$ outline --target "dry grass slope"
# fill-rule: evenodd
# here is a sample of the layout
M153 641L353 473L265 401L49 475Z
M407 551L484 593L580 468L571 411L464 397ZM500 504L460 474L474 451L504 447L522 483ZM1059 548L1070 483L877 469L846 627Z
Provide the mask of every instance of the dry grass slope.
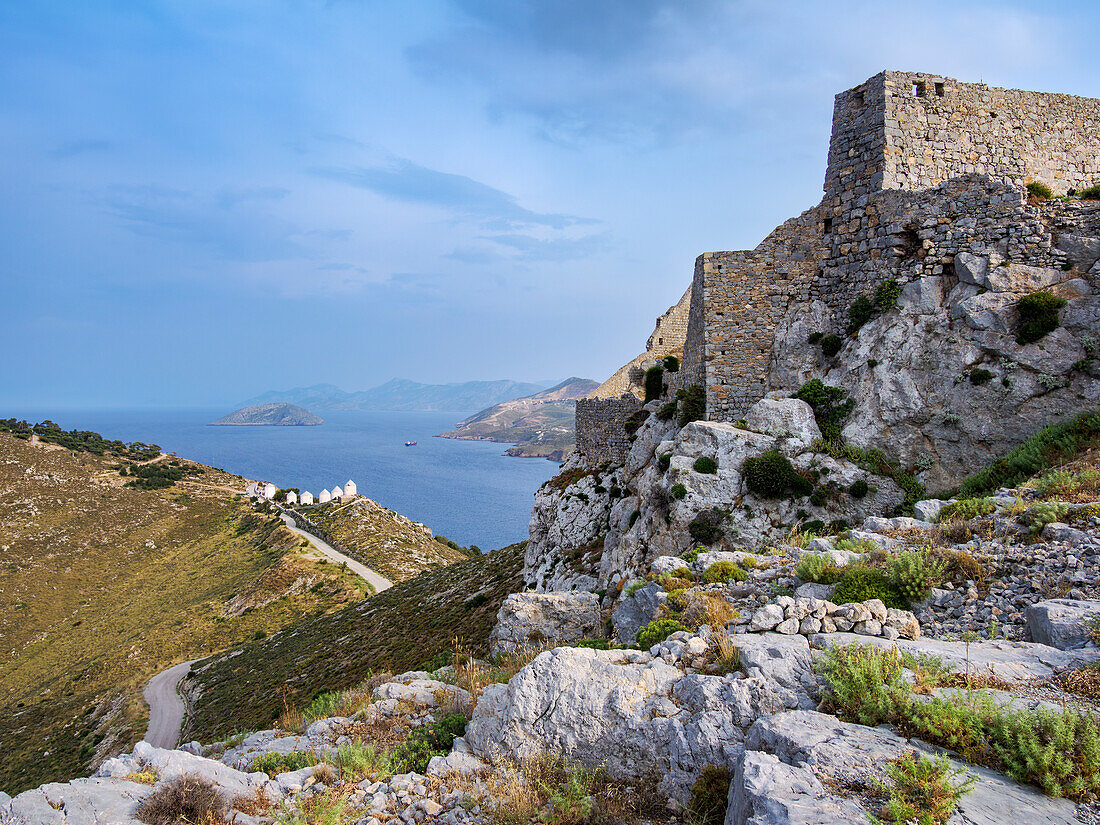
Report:
M189 692L199 696L186 736L210 742L242 729L260 729L272 726L286 706L303 707L321 692L347 689L361 684L375 671L399 672L419 667L435 655L459 645L477 656L487 654L488 638L503 598L520 588L525 542L441 568L427 571L369 599L335 613L316 618L236 651L197 663L185 685Z
M464 554L434 540L431 530L366 498L357 497L349 503L333 502L301 509L302 514L321 527L327 538L344 553L396 583L415 576L425 569L453 563L466 558Z
M141 689L150 675L176 662L219 651L361 598L359 580L334 565L306 561L299 552L307 546L271 516L256 514L233 494L245 487L243 479L209 468L167 490L145 491L124 487L115 460L31 443L0 433L0 778L0 788L11 793L45 782L83 774L102 757L128 746L143 734L146 722Z

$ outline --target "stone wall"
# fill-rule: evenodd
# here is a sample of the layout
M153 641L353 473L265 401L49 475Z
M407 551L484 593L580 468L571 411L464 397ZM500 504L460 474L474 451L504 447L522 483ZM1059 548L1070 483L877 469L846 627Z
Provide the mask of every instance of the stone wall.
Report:
M884 189L924 190L956 176L982 173L1007 184L1020 186L1033 181L1045 183L1058 195L1100 183L1100 100L1067 95L1013 90L960 82L952 78L916 73L882 72L861 85L836 95L824 198L832 216L840 215L863 195Z
M642 408L642 400L627 392L619 398L595 399L579 399L576 408L576 449L590 465L623 464L632 442L625 429L627 418Z

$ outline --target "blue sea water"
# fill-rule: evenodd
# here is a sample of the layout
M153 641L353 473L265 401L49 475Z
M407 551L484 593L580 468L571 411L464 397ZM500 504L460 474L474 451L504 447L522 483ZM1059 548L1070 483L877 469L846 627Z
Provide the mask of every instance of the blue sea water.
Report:
M178 410L13 410L2 413L35 422L49 417L65 429L95 430L106 438L156 443L169 452L253 479L269 481L281 487L297 487L315 494L354 479L359 492L463 545L476 544L486 551L526 538L534 491L557 471L558 464L542 459L520 459L502 455L508 445L434 438L434 434L448 430L469 413L359 411L321 413L326 423L313 427L212 427L207 424L225 414L225 409L186 409ZM406 440L419 442L417 447L404 447Z

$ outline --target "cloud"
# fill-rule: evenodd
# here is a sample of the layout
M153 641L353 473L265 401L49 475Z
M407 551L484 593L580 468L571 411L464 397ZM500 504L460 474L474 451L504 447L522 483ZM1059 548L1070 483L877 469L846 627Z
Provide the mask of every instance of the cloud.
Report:
M101 153L111 151L115 145L112 141L101 139L80 139L61 143L51 152L51 156L59 159L70 158L93 153Z
M514 196L463 175L448 173L424 167L406 159L397 159L388 167L321 168L314 171L319 176L371 191L388 198L409 203L438 207L464 217L481 221L485 229L513 229L526 225L536 225L559 229L581 224L599 223L593 220L565 214L536 212L520 206Z
M483 237L487 240L516 251L520 259L526 261L545 261L562 262L583 259L603 251L608 247L608 235L604 233L576 238L561 237L545 239L523 234L503 234Z

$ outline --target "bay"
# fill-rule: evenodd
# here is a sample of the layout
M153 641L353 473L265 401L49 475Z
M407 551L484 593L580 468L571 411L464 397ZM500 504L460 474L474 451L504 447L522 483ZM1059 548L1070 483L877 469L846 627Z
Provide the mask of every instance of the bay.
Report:
M270 481L280 487L295 487L315 494L354 479L359 493L463 545L476 544L485 551L525 539L535 490L558 471L558 464L544 459L520 459L502 455L508 445L434 438L471 412L406 412L365 411L321 413L326 423L311 427L247 426L207 426L225 413L224 409L189 408L125 410L4 410L0 416L23 418L33 423L48 418L66 429L95 430L106 438L159 444L166 451L256 480ZM417 447L404 447L404 441L418 441Z

